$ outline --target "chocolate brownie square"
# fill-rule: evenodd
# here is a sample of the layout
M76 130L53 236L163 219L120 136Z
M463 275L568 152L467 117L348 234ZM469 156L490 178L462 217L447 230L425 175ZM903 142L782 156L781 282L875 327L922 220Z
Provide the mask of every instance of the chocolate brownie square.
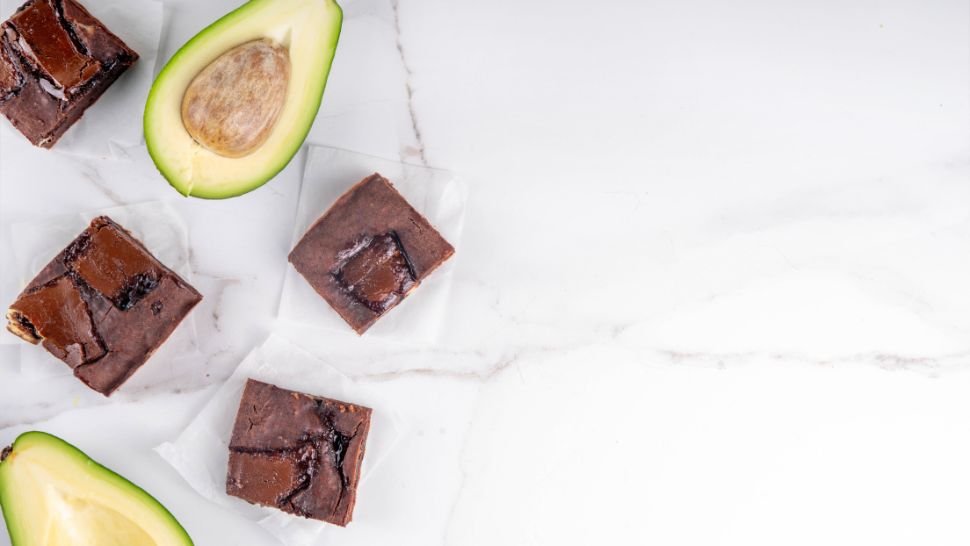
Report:
M203 297L174 272L163 265L123 228L105 216L97 218L36 276L7 310L8 330L32 344L41 343L49 352L69 365L77 377L91 388L107 396L113 392L147 361Z
M50 148L114 82L138 59L138 55L75 0L29 0L9 19L0 26L0 112L35 145Z
M373 174L357 184L340 197L320 219L310 228L290 254L289 260L320 296L324 298L358 334L362 334L378 320L415 290L428 275L454 254L454 249L426 219L412 207L387 179L378 174Z
M352 518L372 411L365 407L279 388L273 385L249 379L244 389L231 438L227 480L227 493L252 503L276 508L285 512L346 527Z

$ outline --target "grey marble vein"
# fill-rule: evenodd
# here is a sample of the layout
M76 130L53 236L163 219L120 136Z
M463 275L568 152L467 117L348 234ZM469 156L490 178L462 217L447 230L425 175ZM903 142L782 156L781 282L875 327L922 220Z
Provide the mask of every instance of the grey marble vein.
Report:
M391 0L394 18L395 41L397 50L399 54L403 68L406 74L405 85L407 97L407 105L411 123L411 127L417 144L417 152L422 165L428 166L425 148L421 131L419 126L413 97L412 72L407 60L402 41L400 18L399 0Z

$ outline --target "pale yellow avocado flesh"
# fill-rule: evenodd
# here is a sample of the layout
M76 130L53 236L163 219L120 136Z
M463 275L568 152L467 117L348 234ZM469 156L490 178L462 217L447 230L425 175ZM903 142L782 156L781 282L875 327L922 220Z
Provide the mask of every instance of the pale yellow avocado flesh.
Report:
M342 11L334 0L252 0L205 29L184 45L170 60L155 81L146 104L144 127L147 147L160 172L181 194L216 199L240 195L261 186L285 167L302 145L318 111L338 40L342 21ZM191 137L183 125L180 110L185 91L196 75L222 54L239 45L266 37L288 49L291 66L290 80L283 109L268 139L254 153L238 158L223 157L204 148Z
M19 436L6 458L0 465L0 503L13 546L189 546L193 544L187 533L161 504L140 488L90 459L81 451L60 439L45 433L31 432Z

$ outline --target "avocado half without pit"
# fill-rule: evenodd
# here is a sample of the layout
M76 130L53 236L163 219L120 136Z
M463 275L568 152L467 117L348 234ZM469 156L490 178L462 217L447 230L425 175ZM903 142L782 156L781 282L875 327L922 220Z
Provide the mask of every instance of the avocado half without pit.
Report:
M265 184L286 166L303 144L319 109L341 29L342 11L334 0L251 0L198 33L172 57L155 80L146 105L144 124L147 149L162 175L183 195L214 199L238 196Z
M75 447L56 437L42 432L28 432L18 437L13 445L0 452L0 505L13 546L192 546L193 542L184 529L162 505L142 489L92 460Z

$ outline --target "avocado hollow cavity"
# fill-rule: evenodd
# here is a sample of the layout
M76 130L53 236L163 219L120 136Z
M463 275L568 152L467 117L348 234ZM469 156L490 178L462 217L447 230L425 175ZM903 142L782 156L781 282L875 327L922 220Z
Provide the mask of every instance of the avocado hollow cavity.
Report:
M207 149L223 157L237 158L249 155L266 142L278 120L285 104L291 71L289 53L287 49L269 39L258 39L237 46L224 53L203 69L190 83L183 96L181 107L182 124L193 139Z

